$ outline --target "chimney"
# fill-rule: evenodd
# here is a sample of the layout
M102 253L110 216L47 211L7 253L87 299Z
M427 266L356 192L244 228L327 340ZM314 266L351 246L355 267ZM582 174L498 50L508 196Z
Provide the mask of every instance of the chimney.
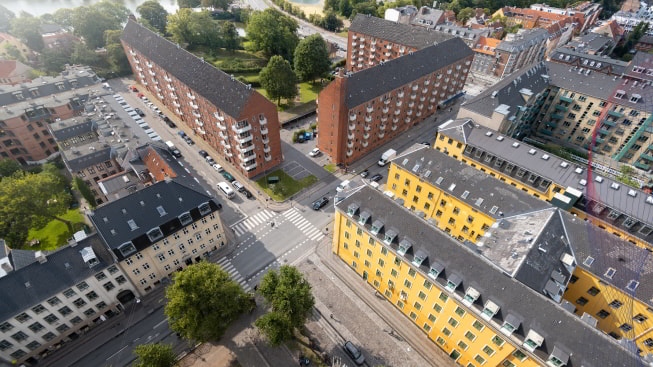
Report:
M47 262L47 259L45 255L42 251L36 251L35 253L35 257L38 262L42 264Z

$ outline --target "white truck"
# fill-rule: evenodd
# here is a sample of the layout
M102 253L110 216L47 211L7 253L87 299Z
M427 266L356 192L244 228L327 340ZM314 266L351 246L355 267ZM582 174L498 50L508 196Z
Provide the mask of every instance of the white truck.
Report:
M165 144L167 145L170 152L174 157L179 158L183 155L180 152L171 141L166 141Z
M378 165L382 167L386 165L389 161L395 157L397 152L393 149L390 149L383 153L379 161L378 160Z

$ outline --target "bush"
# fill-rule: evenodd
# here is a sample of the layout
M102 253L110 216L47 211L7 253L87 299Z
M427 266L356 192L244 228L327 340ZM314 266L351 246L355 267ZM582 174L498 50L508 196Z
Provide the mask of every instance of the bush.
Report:
M296 143L297 141L298 135L303 134L307 132L309 132L308 131L304 129L299 129L301 130L296 131L293 133L293 137L292 139L293 143Z
M314 130L317 128L317 123L312 123L310 126L311 129Z
M266 61L262 60L245 60L237 58L225 60L217 66L220 70L226 73L259 73L265 65L260 65Z
M73 181L73 187L78 191L79 191L84 198L88 203L90 207L95 208L96 204L95 198L88 186L84 181L84 180L79 177L76 176Z
M332 64L332 69L336 70L334 69L341 67L345 67L346 63L346 59L342 59Z

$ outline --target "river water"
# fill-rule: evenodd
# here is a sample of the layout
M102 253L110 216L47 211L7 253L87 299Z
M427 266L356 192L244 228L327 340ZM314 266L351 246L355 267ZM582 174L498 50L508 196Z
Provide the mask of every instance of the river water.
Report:
M0 4L12 11L17 15L22 9L34 15L39 16L46 13L52 13L60 8L72 8L83 5L90 5L100 0L0 0ZM178 9L177 0L158 0L161 5L170 13L174 13ZM122 3L133 12L136 13L136 8L147 0L121 0Z

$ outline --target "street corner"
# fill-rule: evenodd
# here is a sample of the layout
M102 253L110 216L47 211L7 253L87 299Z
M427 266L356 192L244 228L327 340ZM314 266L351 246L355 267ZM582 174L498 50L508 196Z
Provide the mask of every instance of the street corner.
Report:
M311 172L304 167L296 161L287 162L281 167L283 171L295 180L300 180L311 175Z

